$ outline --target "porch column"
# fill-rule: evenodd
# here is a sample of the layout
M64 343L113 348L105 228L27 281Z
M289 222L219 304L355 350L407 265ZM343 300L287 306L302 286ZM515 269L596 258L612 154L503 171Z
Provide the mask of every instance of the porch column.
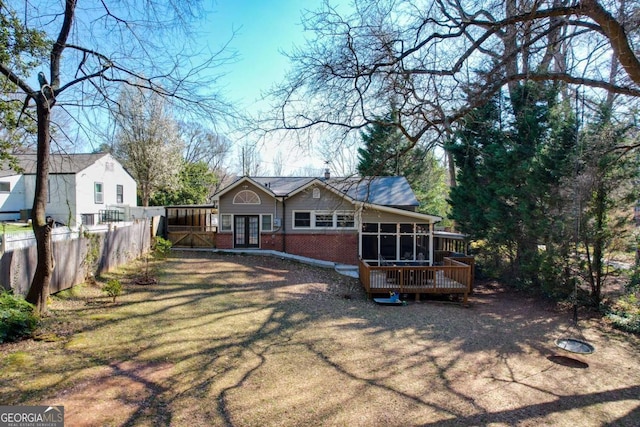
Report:
M429 226L429 266L433 266L434 250L434 223L430 221Z

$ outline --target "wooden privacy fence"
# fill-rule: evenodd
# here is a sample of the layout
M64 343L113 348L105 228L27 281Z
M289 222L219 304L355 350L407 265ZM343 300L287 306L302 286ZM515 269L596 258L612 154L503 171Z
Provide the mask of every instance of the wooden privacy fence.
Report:
M117 267L139 257L150 249L151 243L151 219L143 219L130 224L92 230L76 231L69 230L69 238L52 242L55 264L50 289L51 293L58 292L86 281L87 276L91 274L98 275ZM26 295L35 271L37 260L37 252L34 239L32 245L5 251L0 258L0 288L12 289L15 294Z
M390 292L409 293L415 293L418 300L421 294L464 294L463 304L467 305L468 295L472 290L472 266L453 258L444 257L441 265L435 266L427 266L404 264L373 266L362 260L359 261L359 278L369 297L373 294Z

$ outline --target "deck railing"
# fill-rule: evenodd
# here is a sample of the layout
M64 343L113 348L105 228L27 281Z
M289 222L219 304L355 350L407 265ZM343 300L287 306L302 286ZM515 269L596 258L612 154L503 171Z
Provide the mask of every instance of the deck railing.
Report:
M434 266L410 265L391 262L387 265L373 266L362 260L359 261L359 274L360 280L370 298L372 294L389 292L410 293L415 293L417 297L422 293L441 294L463 294L465 306L467 302L468 295L472 290L472 266L458 258L443 257L442 265Z

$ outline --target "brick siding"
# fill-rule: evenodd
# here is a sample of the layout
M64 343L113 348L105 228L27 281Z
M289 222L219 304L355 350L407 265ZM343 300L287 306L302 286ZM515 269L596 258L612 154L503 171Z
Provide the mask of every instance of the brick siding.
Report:
M283 234L263 233L260 237L261 241L260 242L260 248L266 250L283 251Z
M220 249L233 249L233 234L231 233L217 233L216 238L216 247Z
M287 234L286 239L286 252L297 255L339 263L356 265L358 261L358 237L357 233L352 233L348 234Z
M286 242L283 246L283 234L262 233L260 237L260 249L267 250L283 251L284 248L287 253L338 263L356 265L358 262L358 233L352 233L320 234L285 234ZM222 249L231 249L234 247L233 242L233 235L230 233L218 233L216 237L217 248Z

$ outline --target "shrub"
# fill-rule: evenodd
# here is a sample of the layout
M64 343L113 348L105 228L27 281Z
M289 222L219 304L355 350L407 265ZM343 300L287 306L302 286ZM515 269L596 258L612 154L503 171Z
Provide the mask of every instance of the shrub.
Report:
M111 279L102 287L102 291L106 293L109 296L113 298L113 302L115 303L117 298L122 292L122 285L119 280L115 279Z
M168 240L161 237L154 237L153 249L154 257L159 259L163 259L167 257L169 253L172 246L172 242Z
M606 316L612 323L614 327L629 332L640 334L640 299L633 293L632 293L619 297L621 298L607 310Z
M15 341L23 337L30 336L36 328L38 322L38 318L33 305L29 303L19 296L15 296L10 292L4 291L0 293L0 343L11 341Z

